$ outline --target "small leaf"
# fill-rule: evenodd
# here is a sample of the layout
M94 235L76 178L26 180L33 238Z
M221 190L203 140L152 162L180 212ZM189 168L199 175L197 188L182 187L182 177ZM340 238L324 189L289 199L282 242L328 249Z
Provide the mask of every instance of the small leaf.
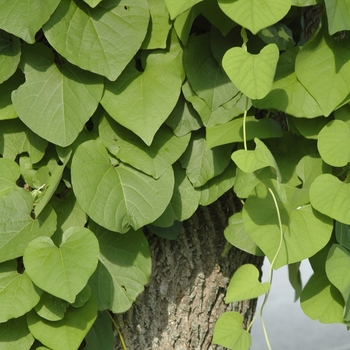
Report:
M302 290L302 285L300 269L299 270L301 262L297 262L292 264L288 264L288 273L289 281L295 292L294 302L295 301L297 301L300 297Z
M24 253L24 264L28 274L35 284L47 292L55 296L73 303L78 293L83 289L92 273L95 271L97 265L99 248L96 238L91 231L85 228L77 227L72 227L63 233L62 243L58 249L49 237L39 237L29 243ZM79 259L76 260L78 251Z
M53 350L72 350L78 349L81 343L93 324L97 316L97 304L93 296L83 307L79 308L69 307L67 310L63 319L54 322L42 319L34 310L27 314L27 321L29 329L33 336L46 346Z
M57 321L63 319L65 313L69 305L67 301L56 297L48 293L44 292L41 297L40 301L34 308L37 314L41 317L49 321Z
M268 292L270 289L270 283L268 282L261 283L259 280L259 271L254 265L250 264L245 264L237 269L230 281L227 291L225 302L227 303L249 299L253 299Z
M330 36L337 32L350 29L350 3L346 0L326 0L325 3L326 10L328 23L328 29Z
M100 248L99 263L97 269L90 279L89 284L93 292L97 299L99 310L109 309L116 313L121 313L127 311L140 293L144 290L144 286L148 283L151 272L151 259L147 240L144 235L140 230L136 231L131 230L125 235L109 231L99 226L92 222L89 222L89 227L95 234L98 239Z
M149 10L146 0L107 0L102 2L93 9L81 2L68 0L62 0L50 19L43 27L45 36L54 49L73 64L81 68L106 77L114 82L139 49L146 35L149 19Z
M279 53L277 46L274 44L269 44L262 49L259 54L254 55L249 53L240 47L236 47L232 48L225 53L222 63L225 71L234 84L247 96L252 99L262 99L270 92L275 74Z
M94 220L99 224L113 231L124 233L128 231L130 227L137 229L152 222L162 214L172 197L174 185L174 175L171 167L157 180L124 164L120 164L115 167L111 164L108 152L99 141L87 141L77 148L72 161L72 177L73 189L77 199L83 210Z
M313 207L322 213L338 221L348 225L350 224L350 183L344 183L334 176L330 174L322 174L315 179L310 188L310 200Z
M168 9L171 19L174 19L180 14L194 6L196 4L203 0L165 0L165 3Z
M216 323L214 329L213 343L223 346L229 349L240 350L248 350L251 344L251 335L247 331L242 328L243 320L243 316L236 312L226 312L220 315Z
M233 2L226 0L219 0L218 3L223 12L235 22L248 29L254 34L258 33L262 29L276 23L287 14L291 6L290 0L237 0Z

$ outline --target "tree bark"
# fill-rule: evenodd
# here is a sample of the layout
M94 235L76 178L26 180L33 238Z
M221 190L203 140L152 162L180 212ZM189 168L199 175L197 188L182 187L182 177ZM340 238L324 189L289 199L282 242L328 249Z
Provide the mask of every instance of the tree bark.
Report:
M213 204L207 207L199 207L195 214L183 224L184 228L183 232L176 241L169 241L148 233L148 236L153 264L153 270L149 284L128 312L122 315L116 316L123 337L128 350L210 350L223 348L212 344L213 330L217 317L225 311L232 310L238 311L244 316L245 326L250 322L255 312L256 300L252 300L226 305L224 301L227 286L230 278L238 267L246 263L251 263L260 268L263 260L232 247L227 256L222 257L226 241L223 234L229 218L236 210L237 205L232 191L223 196ZM123 349L117 336L116 349Z

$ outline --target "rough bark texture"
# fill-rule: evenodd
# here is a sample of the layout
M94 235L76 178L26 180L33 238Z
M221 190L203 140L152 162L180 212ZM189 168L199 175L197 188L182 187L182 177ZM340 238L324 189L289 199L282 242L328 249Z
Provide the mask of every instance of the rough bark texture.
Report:
M148 235L153 262L153 271L149 284L137 300L132 309L124 315L116 316L128 350L172 350L199 350L220 349L222 348L211 344L214 324L218 316L227 310L235 310L243 314L247 324L255 314L256 300L227 305L224 302L225 292L230 278L238 267L249 262L261 267L263 260L232 247L226 258L221 257L226 243L223 233L229 217L235 210L234 198L233 194L229 193L220 198L217 202L208 207L200 207L190 220L184 222L184 231L177 241L169 241L150 234ZM117 337L116 349L122 349Z

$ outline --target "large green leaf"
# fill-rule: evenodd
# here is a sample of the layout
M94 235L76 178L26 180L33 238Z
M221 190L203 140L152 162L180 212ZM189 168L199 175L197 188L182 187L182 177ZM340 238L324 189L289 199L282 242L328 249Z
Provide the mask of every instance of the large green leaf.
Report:
M240 47L234 47L228 50L225 54L222 62L224 70L235 85L247 96L252 99L261 99L269 93L271 89L279 56L278 46L274 44L269 44L262 49L259 54L251 54L242 48Z
M5 323L0 323L0 346L2 350L15 350L19 349L24 350L29 350L34 342L34 338L32 334L31 334L26 323L26 319L23 315L23 317L12 319Z
M249 29L254 35L260 30L278 22L281 19L287 14L291 6L291 0L237 0L233 1L227 0L219 0L218 3L224 13L234 21L244 27Z
M59 53L69 61L83 69L105 76L111 80L115 80L120 74L141 46L146 34L149 20L149 12L146 0L106 0L102 2L93 9L81 2L68 0L62 0L54 13L43 28L46 38L55 49Z
M47 237L39 237L29 243L25 250L23 258L25 267L28 274L35 284L47 292L55 296L73 303L78 293L83 289L92 273L95 271L98 260L99 247L96 238L92 232L85 228L79 227L70 227L63 235L61 244L59 248L55 246L51 239Z
M1 234L0 249L0 262L16 258L22 256L25 249L29 242L40 236L51 236L54 232L56 228L56 215L50 206L46 208L37 219L33 219L31 214L33 206L33 200L31 194L27 191L23 189L17 188L6 193L6 195L0 198L0 230Z
M350 29L350 4L348 0L326 0L325 3L326 10L328 23L328 29L330 36L337 32Z
M157 180L128 166L121 164L113 166L107 151L99 141L88 141L78 147L72 161L72 180L74 192L80 205L90 217L100 225L114 231L125 233L130 227L137 229L152 222L163 213L172 196L174 184L174 175L171 167Z
M283 233L282 240L282 246L273 267L276 269L286 264L297 262L309 257L313 255L326 245L330 238L333 229L332 220L328 217L313 210L309 204L305 203L309 199L296 196L300 190L272 181L268 184L276 197L281 217ZM276 208L272 197L265 184L260 183L255 188L251 195L247 199L243 208L242 216L244 224L244 228L266 255L271 262L276 254L281 240L281 236Z
M104 115L99 124L99 132L102 142L109 151L122 161L138 169L155 178L159 178L184 152L190 140L190 133L180 138L176 136L172 133L171 129L166 126L162 126L155 136L153 142L149 147L145 146L144 142L136 135L118 124L106 115Z
M1 264L0 265L0 324L9 320L9 319L16 318L23 315L32 309L38 302L42 291L33 284L26 272L20 275L17 271L17 264L15 259Z
M68 146L75 140L85 124L96 109L100 100L103 91L102 78L73 66L67 62L60 66L55 65L53 55L49 48L41 44L26 46L24 53L25 59L24 71L27 81L17 90L13 92L12 98L15 109L22 121L34 132L45 139L60 146Z
M80 308L69 307L63 319L54 322L46 320L40 317L34 310L27 314L27 321L29 329L33 336L43 344L53 350L74 350L78 349L85 336L88 332L97 317L97 305L94 297L91 298L84 306Z
M99 263L97 269L90 279L89 284L98 302L98 308L101 310L107 309L111 310L115 313L121 313L127 311L140 293L144 290L144 286L148 283L151 272L151 259L147 240L144 235L140 230L135 231L131 230L128 234L124 235L106 230L90 221L89 227L95 234L98 239L100 248Z
M2 83L14 74L16 70L20 60L21 50L20 42L18 38L14 37L7 33L0 30L0 83Z
M155 134L170 114L177 102L181 90L182 78L179 76L178 71L173 69L172 64L167 67L161 67L154 64L147 64L144 72L139 72L135 67L135 63L131 62L116 82L106 82L104 95L101 101L102 105L112 118L122 125L136 134L149 146L152 142Z
M328 216L342 223L349 225L350 223L350 183L344 183L334 176L330 174L322 174L314 180L310 188L310 202L315 209Z
M54 0L50 1L42 0L13 0L15 1L0 0L0 6L1 10L0 17L0 28L19 37L25 41L31 44L35 42L35 35L46 21L48 20L58 5L61 0Z
M346 98L350 91L350 53L348 49L350 42L350 38L346 37L342 41L337 41L329 35L326 28L322 28L314 39L309 41L298 54L295 63L295 70L297 78L315 99L320 106L324 115L327 116Z

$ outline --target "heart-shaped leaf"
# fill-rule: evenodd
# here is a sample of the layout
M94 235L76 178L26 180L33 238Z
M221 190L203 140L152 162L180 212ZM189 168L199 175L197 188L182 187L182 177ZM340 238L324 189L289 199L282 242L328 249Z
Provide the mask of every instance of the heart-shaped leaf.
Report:
M69 145L74 141L96 109L102 95L103 89L102 78L82 70L72 65L67 62L59 67L55 65L52 51L41 43L25 47L25 65L24 70L27 81L11 94L15 109L22 121L34 132L48 141L64 147Z
M72 350L78 349L85 336L88 332L97 317L97 305L94 297L91 298L84 306L80 308L69 307L67 310L63 319L54 322L46 320L40 317L34 310L27 314L27 322L31 334L43 344L53 350Z
M94 221L110 230L124 233L128 231L130 227L137 229L152 222L163 213L172 196L174 185L174 175L171 166L158 180L123 164L116 166L112 165L107 151L99 141L87 141L77 148L72 161L72 180L74 192L81 207Z
M276 23L287 14L291 6L291 0L238 0L234 1L226 0L219 0L218 3L223 12L235 22L248 29L254 34L260 31L260 30Z
M350 183L344 183L334 176L330 174L322 174L315 179L310 188L310 202L315 209L328 216L336 220L345 224L350 224Z
M0 28L19 37L27 42L31 44L35 42L35 35L43 25L50 17L56 8L60 1L61 0L54 0L50 1L42 0L15 0L10 2L5 0L0 0L0 6L1 10L0 17Z
M144 235L140 230L136 231L131 230L125 235L109 231L97 225L93 222L89 222L89 228L94 232L98 239L100 247L100 252L98 268L89 280L89 284L98 302L98 306L100 310L110 309L115 313L121 313L127 311L140 293L144 290L144 286L148 283L151 272L151 259L147 240Z
M251 344L251 334L242 328L243 320L243 316L236 312L226 312L220 315L215 325L214 330L213 343L218 344L225 347L229 349L238 350L248 350Z
M223 58L222 64L225 71L234 84L247 96L252 99L261 99L269 93L271 89L279 56L279 51L277 45L273 44L269 44L262 49L259 54L253 55L246 51L240 47L233 47L226 52Z
M226 297L225 302L227 303L249 299L255 298L268 292L271 286L269 282L260 283L259 278L259 270L254 265L250 264L245 264L237 269L230 281L229 285L227 289Z
M146 35L149 19L149 12L146 0L106 0L102 2L93 9L80 1L62 0L50 19L43 27L45 36L51 45L66 59L79 67L104 76L113 81L117 78L139 49ZM77 47L80 53L77 54Z
M86 228L78 227L72 227L63 234L61 246L59 248L55 246L51 239L47 237L39 237L31 242L26 249L23 257L26 270L28 274L35 284L47 292L55 296L73 303L77 295L85 286L89 278L95 270L97 265L99 249L98 242L94 234ZM76 258L78 253L79 259Z
M9 320L9 319L16 318L23 315L32 309L38 302L42 291L34 285L26 273L20 274L17 271L17 267L16 260L12 260L4 263L0 264L0 303L1 307L0 320L0 324Z

